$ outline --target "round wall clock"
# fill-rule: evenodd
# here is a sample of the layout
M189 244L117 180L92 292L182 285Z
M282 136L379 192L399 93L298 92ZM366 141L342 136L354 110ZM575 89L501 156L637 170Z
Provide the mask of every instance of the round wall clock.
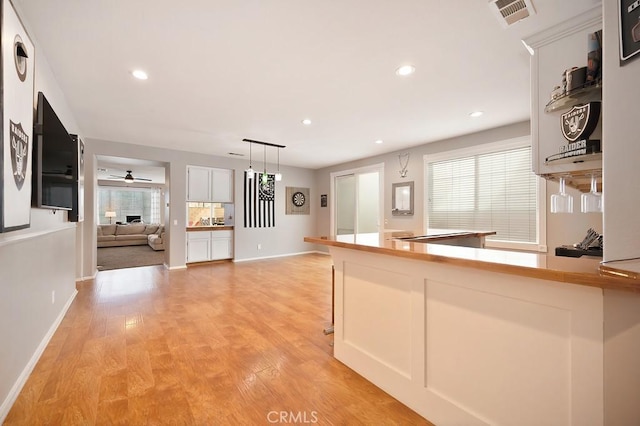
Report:
M298 191L299 192L295 192L292 196L292 203L297 207L302 207L305 203L306 199L303 193Z

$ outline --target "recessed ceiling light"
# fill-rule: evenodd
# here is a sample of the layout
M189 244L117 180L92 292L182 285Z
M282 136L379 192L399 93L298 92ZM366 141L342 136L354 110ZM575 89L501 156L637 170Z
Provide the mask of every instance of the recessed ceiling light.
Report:
M145 80L148 79L148 76L146 72L138 69L139 70L136 70L132 71L132 75L136 78L141 80Z
M470 112L470 117L475 118L479 117L483 115L483 111L475 111L471 113Z
M310 119L304 119L300 122L303 122L301 123L308 126L309 125L311 125L311 123L312 123Z
M415 67L411 65L405 65L396 69L396 74L400 76L407 76L413 74L415 71Z
M382 144L383 142L383 140L376 140L375 143L378 144Z

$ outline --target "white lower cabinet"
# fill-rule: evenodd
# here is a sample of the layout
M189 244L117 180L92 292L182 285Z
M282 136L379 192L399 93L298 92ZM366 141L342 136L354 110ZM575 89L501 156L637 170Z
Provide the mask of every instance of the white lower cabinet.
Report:
M186 261L187 263L226 259L232 258L232 243L233 231L229 230L221 230L219 231L203 231L187 232L187 247L186 251L187 255Z
M232 257L232 245L231 236L222 236L216 235L222 232L226 231L219 231L217 232L212 232L211 245L211 260L223 259L227 259Z

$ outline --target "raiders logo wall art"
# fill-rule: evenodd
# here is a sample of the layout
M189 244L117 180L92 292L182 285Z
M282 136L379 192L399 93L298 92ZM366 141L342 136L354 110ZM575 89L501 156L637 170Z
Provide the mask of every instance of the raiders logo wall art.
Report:
M0 172L3 178L0 190L0 232L6 232L30 227L31 192L32 186L31 166L32 158L33 119L34 61L35 57L34 46L10 0L0 0L1 32L2 48L1 57L2 71L0 75L2 115L0 147Z
M560 123L561 131L564 137L569 142L565 145L560 146L559 152L544 159L548 162L570 158L577 159L573 162L582 161L578 157L588 154L595 154L601 152L601 140L591 140L590 137L598 125L601 109L601 102L592 102L576 106L560 116Z
M579 139L588 139L597 126L600 116L601 102L592 102L583 105L575 106L570 110L561 116L561 127L563 135L569 142L573 142Z
M637 56L640 51L640 0L619 0L619 26L620 48L620 63L623 65L630 59Z

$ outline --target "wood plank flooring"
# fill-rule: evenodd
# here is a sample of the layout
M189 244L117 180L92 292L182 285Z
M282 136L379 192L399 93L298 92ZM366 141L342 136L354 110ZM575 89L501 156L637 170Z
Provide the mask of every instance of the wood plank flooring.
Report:
M78 295L34 370L5 421L5 425L227 425L245 425L282 423L344 425L431 424L332 357L331 337L321 332L331 319L331 260L329 256L312 254L271 260L203 265L171 272L159 266L100 272L95 280L77 284Z

